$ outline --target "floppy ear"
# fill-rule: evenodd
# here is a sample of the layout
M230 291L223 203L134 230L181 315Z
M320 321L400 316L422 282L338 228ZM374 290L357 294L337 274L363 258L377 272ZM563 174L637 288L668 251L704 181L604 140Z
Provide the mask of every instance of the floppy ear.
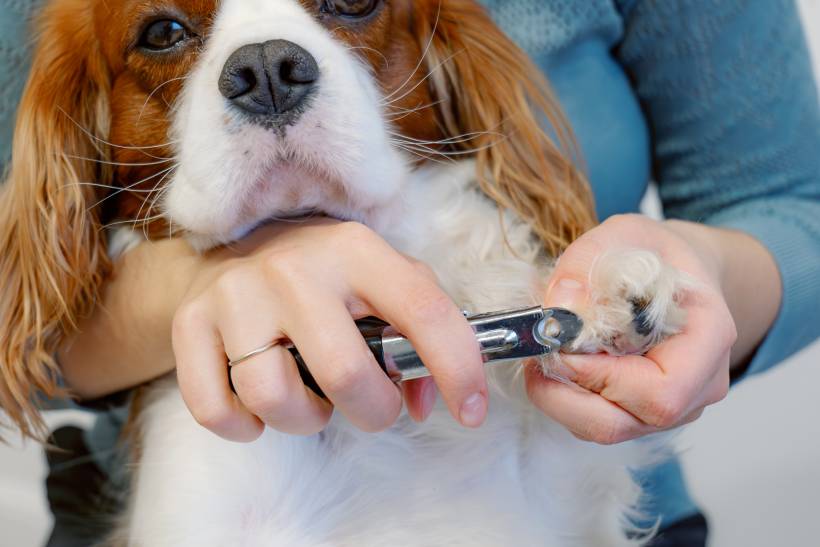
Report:
M39 22L40 37L29 80L19 107L10 170L0 196L0 374L0 404L25 435L33 436L45 432L36 405L39 396L53 397L61 394L54 354L60 342L76 329L77 319L89 311L109 265L96 208L89 210L98 198L89 182L106 184L110 177L109 170L100 167L107 154L100 144L107 133L109 77L93 36L93 24L89 2L72 0L49 3Z
M596 223L591 191L584 177L572 164L578 158L571 132L541 72L529 59L491 20L485 11L473 0L432 0L425 3L418 34L422 51L427 50L427 68L434 98L438 105L439 122L449 138L464 150L475 150L479 181L484 192L504 209L514 210L527 221L552 255L556 256L577 237ZM555 136L557 146L541 126L539 113L544 114Z

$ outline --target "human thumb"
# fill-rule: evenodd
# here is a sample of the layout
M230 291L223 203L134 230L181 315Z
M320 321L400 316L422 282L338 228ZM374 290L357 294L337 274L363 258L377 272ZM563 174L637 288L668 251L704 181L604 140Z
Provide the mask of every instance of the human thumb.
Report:
M568 277L560 277L552 281L549 286L545 300L545 307L552 307L563 308L571 310L584 306L587 296L587 290L585 284L579 280Z

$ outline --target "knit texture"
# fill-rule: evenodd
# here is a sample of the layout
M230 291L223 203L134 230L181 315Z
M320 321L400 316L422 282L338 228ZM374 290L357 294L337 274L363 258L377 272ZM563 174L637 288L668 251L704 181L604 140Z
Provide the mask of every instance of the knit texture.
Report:
M29 63L30 52L33 39L30 22L40 2L36 0L0 0L0 165L5 164L10 156L12 134L20 95L25 84Z
M480 0L488 9L499 26L530 55L534 57L546 53L551 54L593 35L603 40L611 47L621 34L622 21L611 0Z
M633 81L653 135L652 159L666 216L742 230L759 239L775 257L782 276L784 295L778 319L748 369L752 372L766 370L813 341L820 335L820 322L812 319L820 302L820 103L797 7L793 0L636 0L626 21L624 38L615 53Z

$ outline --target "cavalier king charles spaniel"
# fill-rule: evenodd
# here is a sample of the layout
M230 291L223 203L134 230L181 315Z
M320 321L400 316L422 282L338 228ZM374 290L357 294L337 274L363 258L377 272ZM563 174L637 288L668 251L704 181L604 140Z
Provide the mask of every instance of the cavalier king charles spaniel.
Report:
M595 222L590 190L579 170L570 132L539 71L472 0L50 0L41 12L37 53L19 111L11 165L1 202L0 403L25 434L36 435L42 424L34 401L60 392L54 352L75 330L76 321L92 310L113 259L144 238L186 237L201 251L231 243L263 223L318 213L369 226L402 252L430 265L455 303L476 313L537 304L557 255ZM128 507L110 544L151 547L216 546L626 546L642 542L627 531L640 494L628 470L653 458L649 443L602 446L581 442L527 401L520 365L489 369L492 409L483 428L468 431L455 423L441 404L422 425L404 416L383 434L363 434L337 415L323 433L303 438L269 430L252 444L232 444L201 428L187 410L172 377L150 384L135 417L139 440ZM594 266L592 306L580 312L586 326L573 351L641 352L682 327L683 276L650 253L614 249ZM554 361L543 361L544 374L556 374Z

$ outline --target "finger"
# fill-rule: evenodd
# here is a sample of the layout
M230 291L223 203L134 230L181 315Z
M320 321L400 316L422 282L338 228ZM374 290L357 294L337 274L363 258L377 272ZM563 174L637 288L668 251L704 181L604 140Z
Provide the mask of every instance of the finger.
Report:
M478 427L485 420L487 409L487 388L482 361L474 332L456 305L439 287L426 276L418 274L414 267L396 253L384 252L382 261L353 281L355 292L377 310L380 315L409 339L434 378L437 386L452 415L465 427ZM383 279L391 279L388 287Z
M581 355L566 355L561 360L573 372L571 379L586 390L597 394L620 407L646 424L662 429L674 427L681 424L685 416L696 409L720 400L723 396L712 395L708 387L712 382L702 383L700 375L687 372L668 374L662 371L660 365L648 357L637 356ZM707 360L705 364L696 362L697 357L683 366L710 368L715 360L715 356L700 356ZM717 366L728 368L728 354L717 359L724 363Z
M226 439L239 442L250 442L259 437L263 430L263 424L243 406L231 391L229 385L227 360L217 328L207 319L207 315L190 306L180 310L174 319L172 336L173 348L176 359L178 384L186 405L199 424Z
M232 368L231 375L236 393L247 409L262 420L267 426L286 433L298 435L311 435L322 431L330 420L333 410L329 402L320 398L302 382L295 360L289 351L283 346L277 346Z
M438 284L438 278L433 269L429 265L410 256L406 255L402 255L406 260L410 262L419 274L423 276L430 281L434 283Z
M593 231L589 232L569 246L559 259L552 273L547 289L545 299L545 306L570 309L577 312L582 312L588 302L589 290L589 276L596 260L607 250Z
M412 419L418 422L422 422L426 420L432 411L435 404L437 391L435 383L432 378L423 378L415 380L404 382L401 385L403 396L407 405L408 413Z
M730 316L721 300L705 290L693 301L686 304L688 319L683 331L649 351L645 357L635 356L618 357L603 355L562 355L562 361L573 373L570 378L579 385L604 397L650 425L661 428L668 428L679 424L682 419L693 410L721 400L728 393L729 360L734 326Z
M434 407L437 396L437 390L435 382L432 378L423 378L421 379L404 382L401 385L404 400L407 407L408 413L412 419L418 422L423 422L428 418ZM438 279L433 269L425 263L407 255L401 255L411 263L418 273L433 283L438 283Z
M400 392L379 366L360 333L345 305L336 296L314 293L292 293L288 308L292 312L283 323L283 330L299 350L311 373L328 398L349 421L362 430L376 432L390 427L397 420L402 404Z
M237 395L245 407L270 427L287 433L308 435L321 431L329 420L332 413L332 405L319 397L302 382L295 361L289 351L281 346L276 346L231 368L230 372ZM233 297L221 301L219 326L227 354L235 359L269 343L284 338L278 318L279 296L258 287L251 276L245 280L245 286L258 288L247 293L234 290Z
M596 394L574 385L560 382L545 377L536 367L528 366L525 370L527 392L531 402L545 414L565 427L577 437L587 441L608 445L620 443L658 432L657 428L650 427L616 405Z

